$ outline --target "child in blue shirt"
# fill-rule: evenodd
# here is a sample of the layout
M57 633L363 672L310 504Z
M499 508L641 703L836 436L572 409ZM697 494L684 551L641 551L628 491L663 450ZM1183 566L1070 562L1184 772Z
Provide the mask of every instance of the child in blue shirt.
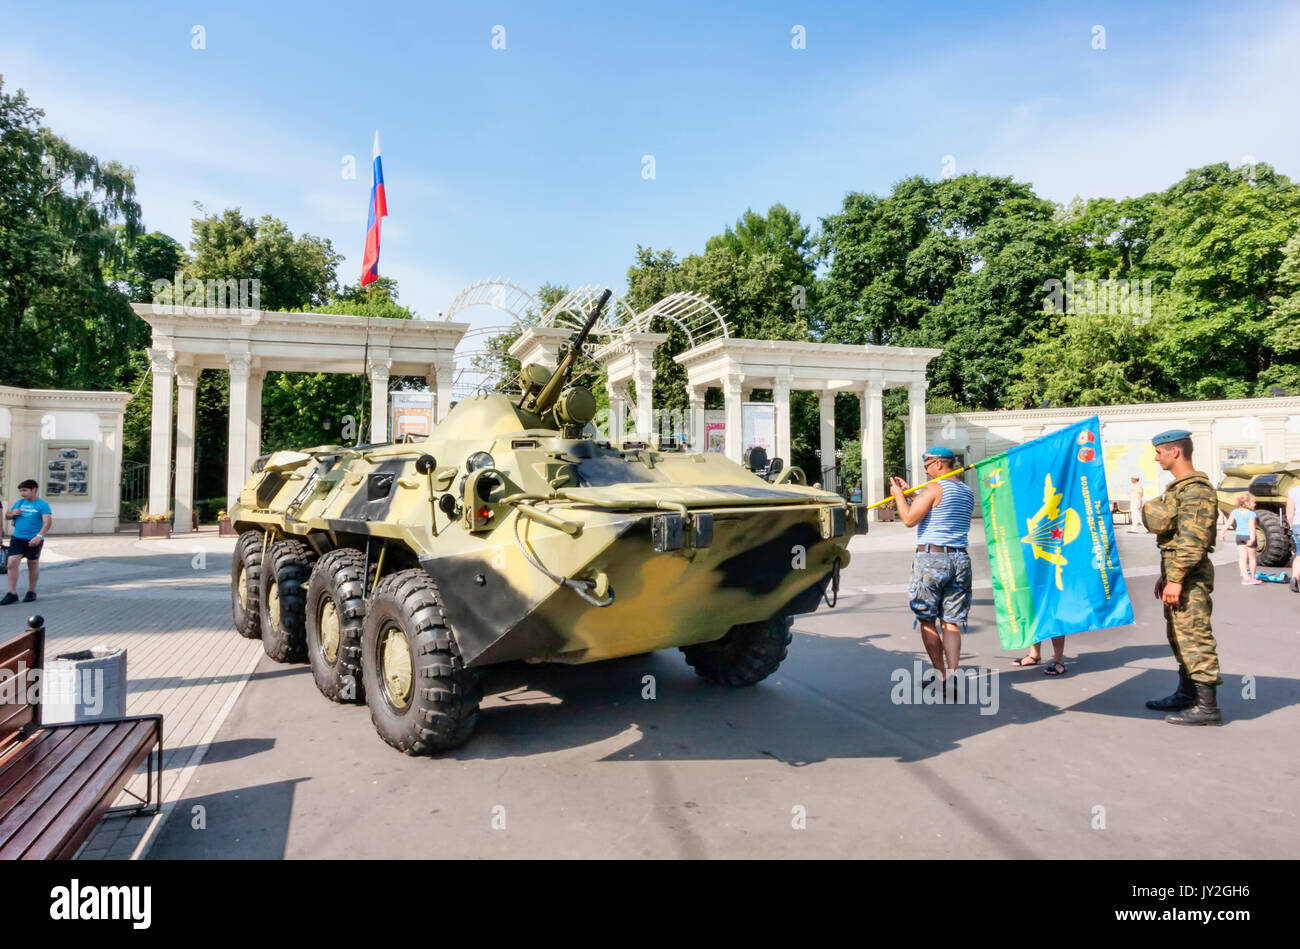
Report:
M1243 585L1253 585L1263 583L1255 575L1257 567L1257 549L1256 534L1257 516L1255 512L1255 500L1252 494L1244 494L1238 497L1238 508L1233 512L1231 523L1235 530L1239 554L1239 567Z
M45 536L52 521L52 512L47 502L37 497L38 483L29 479L19 484L20 500L14 503L5 514L6 519L14 521L13 535L10 539L6 568L8 591L0 601L0 605L8 605L18 601L16 593L20 562L26 558L28 566L29 589L22 602L36 601L36 589L39 572L39 559Z

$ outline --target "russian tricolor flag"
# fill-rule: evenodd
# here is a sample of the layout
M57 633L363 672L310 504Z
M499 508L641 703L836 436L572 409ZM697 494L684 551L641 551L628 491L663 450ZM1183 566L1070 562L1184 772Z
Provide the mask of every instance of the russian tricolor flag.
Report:
M370 197L368 224L363 260L363 273L359 285L364 286L377 279L380 245L381 219L387 216L386 201L380 154L379 134L375 131L373 162L373 182Z

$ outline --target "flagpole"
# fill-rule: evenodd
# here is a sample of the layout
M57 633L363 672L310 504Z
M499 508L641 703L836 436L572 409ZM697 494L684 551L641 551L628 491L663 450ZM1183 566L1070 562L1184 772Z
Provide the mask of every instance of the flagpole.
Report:
M947 479L955 475L974 468L974 465L968 465L945 473L939 477L934 478L910 488L903 492L906 495L911 494L930 484ZM865 510L870 510L891 503L895 500L892 495L880 501L866 506Z

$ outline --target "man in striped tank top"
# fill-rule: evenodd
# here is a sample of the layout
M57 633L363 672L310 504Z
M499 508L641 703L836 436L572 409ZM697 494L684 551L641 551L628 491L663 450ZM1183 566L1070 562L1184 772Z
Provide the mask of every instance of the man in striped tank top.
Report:
M966 626L972 595L972 570L967 541L975 500L974 492L956 476L944 477L956 469L955 453L944 447L933 447L922 456L927 479L943 478L919 492L910 503L905 494L909 486L902 478L891 478L890 490L904 523L909 527L919 525L916 550L909 590L910 605L920 625L923 645L944 685L958 670L961 648L961 632Z

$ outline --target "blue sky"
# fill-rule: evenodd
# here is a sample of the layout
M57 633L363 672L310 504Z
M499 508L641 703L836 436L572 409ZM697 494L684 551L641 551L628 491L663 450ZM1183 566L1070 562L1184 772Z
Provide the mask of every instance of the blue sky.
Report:
M327 236L346 257L340 277L356 282L364 238L372 133L381 132L390 217L385 221L381 271L398 279L403 301L433 319L468 282L501 275L523 285L605 283L622 291L637 243L689 254L750 208L784 202L810 223L837 210L849 190L883 193L905 175L941 176L948 155L956 171L1014 175L1051 200L1139 193L1165 187L1191 166L1252 156L1300 178L1300 68L1300 6L1294 3L860 4L760 3L503 3L469 4L22 3L0 0L0 74L47 111L46 124L79 147L134 167L146 224L188 244L192 201L283 218L293 230ZM806 49L791 48L794 26L805 27ZM341 174L346 155L357 158L356 179ZM505 27L505 50L491 48L496 25ZM641 176L645 155L655 156L655 179ZM1105 28L1105 50L1092 48L1095 26ZM195 26L203 27L206 49L191 48Z

